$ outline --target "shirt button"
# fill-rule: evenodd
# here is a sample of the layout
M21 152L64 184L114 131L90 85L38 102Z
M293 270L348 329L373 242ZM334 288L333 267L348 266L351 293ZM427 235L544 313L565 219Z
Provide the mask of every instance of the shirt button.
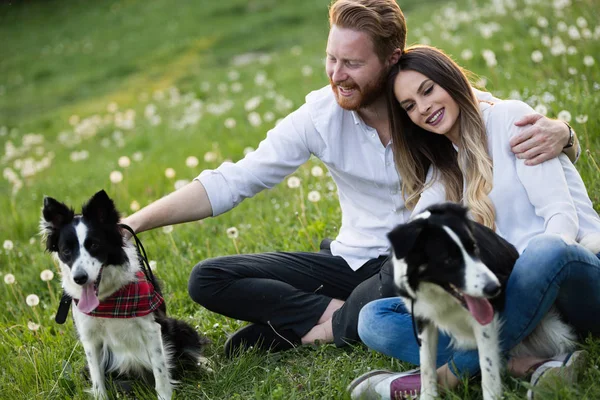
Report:
M376 136L375 132L374 134L373 132L371 135L372 138L375 138Z

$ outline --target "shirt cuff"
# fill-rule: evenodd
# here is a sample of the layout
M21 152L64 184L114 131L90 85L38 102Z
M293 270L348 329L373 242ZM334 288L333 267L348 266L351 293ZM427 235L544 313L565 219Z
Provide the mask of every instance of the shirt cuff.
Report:
M233 208L233 201L229 190L223 190L223 188L229 189L229 186L221 173L215 170L205 170L194 179L200 182L204 187L212 208L212 216L215 217L228 211Z

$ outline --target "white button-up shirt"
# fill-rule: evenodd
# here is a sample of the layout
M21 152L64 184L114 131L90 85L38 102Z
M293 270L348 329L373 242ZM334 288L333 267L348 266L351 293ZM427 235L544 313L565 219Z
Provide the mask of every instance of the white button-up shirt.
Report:
M332 254L342 257L354 271L359 269L366 261L389 253L389 244L386 234L398 224L406 222L411 212L405 208L400 189L401 182L395 166L391 145L383 146L375 129L366 125L356 112L345 110L339 106L331 89L327 86L308 95L305 104L289 115L270 131L255 151L236 163L225 162L215 170L204 170L197 178L205 187L215 216L230 210L243 200L276 185L314 155L326 165L337 187L342 216L341 228L338 235L331 245Z

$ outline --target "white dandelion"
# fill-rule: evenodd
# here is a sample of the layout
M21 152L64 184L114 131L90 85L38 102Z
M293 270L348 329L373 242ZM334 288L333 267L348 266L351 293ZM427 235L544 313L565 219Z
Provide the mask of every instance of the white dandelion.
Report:
M540 114L546 116L548 111L546 106L542 104L538 104L535 108L535 111Z
M217 154L209 151L210 152L205 153L204 156L204 161L207 162L213 162L217 160Z
M465 60L470 60L473 58L473 54L472 50L468 49L466 49L461 52L461 58Z
M176 173L174 169L169 167L165 171L165 176L169 179L171 179L175 177L176 175Z
M319 201L320 201L321 197L320 193L317 191L312 191L308 193L307 197L309 201L315 203Z
M247 155L251 153L256 150L252 147L248 146L249 147L244 148L243 153L245 155Z
M532 52L531 57L532 61L533 61L536 63L540 63L543 59L543 55L540 50L536 50Z
M47 270L43 270L40 275L41 280L47 282L52 280L54 276L54 274L51 270L45 269Z
M119 171L112 171L109 176L110 181L113 183L120 183L123 179L123 174Z
M14 275L9 273L4 276L4 280L5 284L9 284L10 285L14 284L16 280Z
M589 55L587 55L583 58L583 62L585 66L590 67L594 65L595 63L595 61L593 57Z
M194 168L194 167L198 166L199 162L198 158L194 156L188 156L186 160L186 166L190 168Z
M155 271L157 266L157 261L155 260L150 260L149 263L150 269L153 271Z
M558 113L557 118L562 121L566 122L570 122L571 120L571 114L570 112L566 110L563 110Z
M227 118L224 122L224 126L229 129L232 129L236 127L236 120L233 118Z
M33 331L37 331L40 327L40 325L32 321L28 321L27 325L29 330Z
M143 155L142 153L138 151L133 154L132 157L134 161L139 162L143 160Z
M34 294L31 294L26 297L26 302L28 306L33 307L37 306L39 303L39 298L38 296Z
M237 228L235 227L231 227L226 230L226 233L229 239L237 239L239 235L239 232Z
M588 120L588 116L586 115L577 115L575 119L577 123L581 124L585 124Z
M131 162L128 156L121 156L118 160L118 165L122 168L126 168L130 166Z
M311 168L311 175L315 177L319 177L323 176L324 173L322 168L319 166L315 166Z
M14 247L14 245L12 241L7 239L3 243L3 248L7 251L11 251Z
M172 233L173 231L173 226L171 225L167 225L162 228L163 233L168 234Z
M135 212L139 210L140 209L140 205L138 201L134 200L130 203L130 209Z
M287 182L287 186L292 189L300 187L301 181L299 178L295 176L292 176L288 178Z

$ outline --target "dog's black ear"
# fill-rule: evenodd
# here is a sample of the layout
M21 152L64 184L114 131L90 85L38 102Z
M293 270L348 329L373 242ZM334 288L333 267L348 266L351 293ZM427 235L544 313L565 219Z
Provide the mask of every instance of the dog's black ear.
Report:
M101 190L94 195L82 208L82 214L84 218L102 223L103 224L117 224L120 218L113 201L109 197L105 191Z
M399 225L390 232L388 234L388 238L390 242L396 258L400 259L405 258L414 247L419 237L426 228L429 222L425 219L417 219L408 223Z
M59 202L53 198L45 196L43 202L43 208L42 212L43 218L46 223L44 228L47 230L58 229L72 221L74 216L74 211L63 203Z
M449 202L445 202L443 203L435 204L427 208L427 211L429 211L433 214L442 214L446 213L446 214L450 213L455 215L461 218L467 218L468 209L462 205L457 203Z

